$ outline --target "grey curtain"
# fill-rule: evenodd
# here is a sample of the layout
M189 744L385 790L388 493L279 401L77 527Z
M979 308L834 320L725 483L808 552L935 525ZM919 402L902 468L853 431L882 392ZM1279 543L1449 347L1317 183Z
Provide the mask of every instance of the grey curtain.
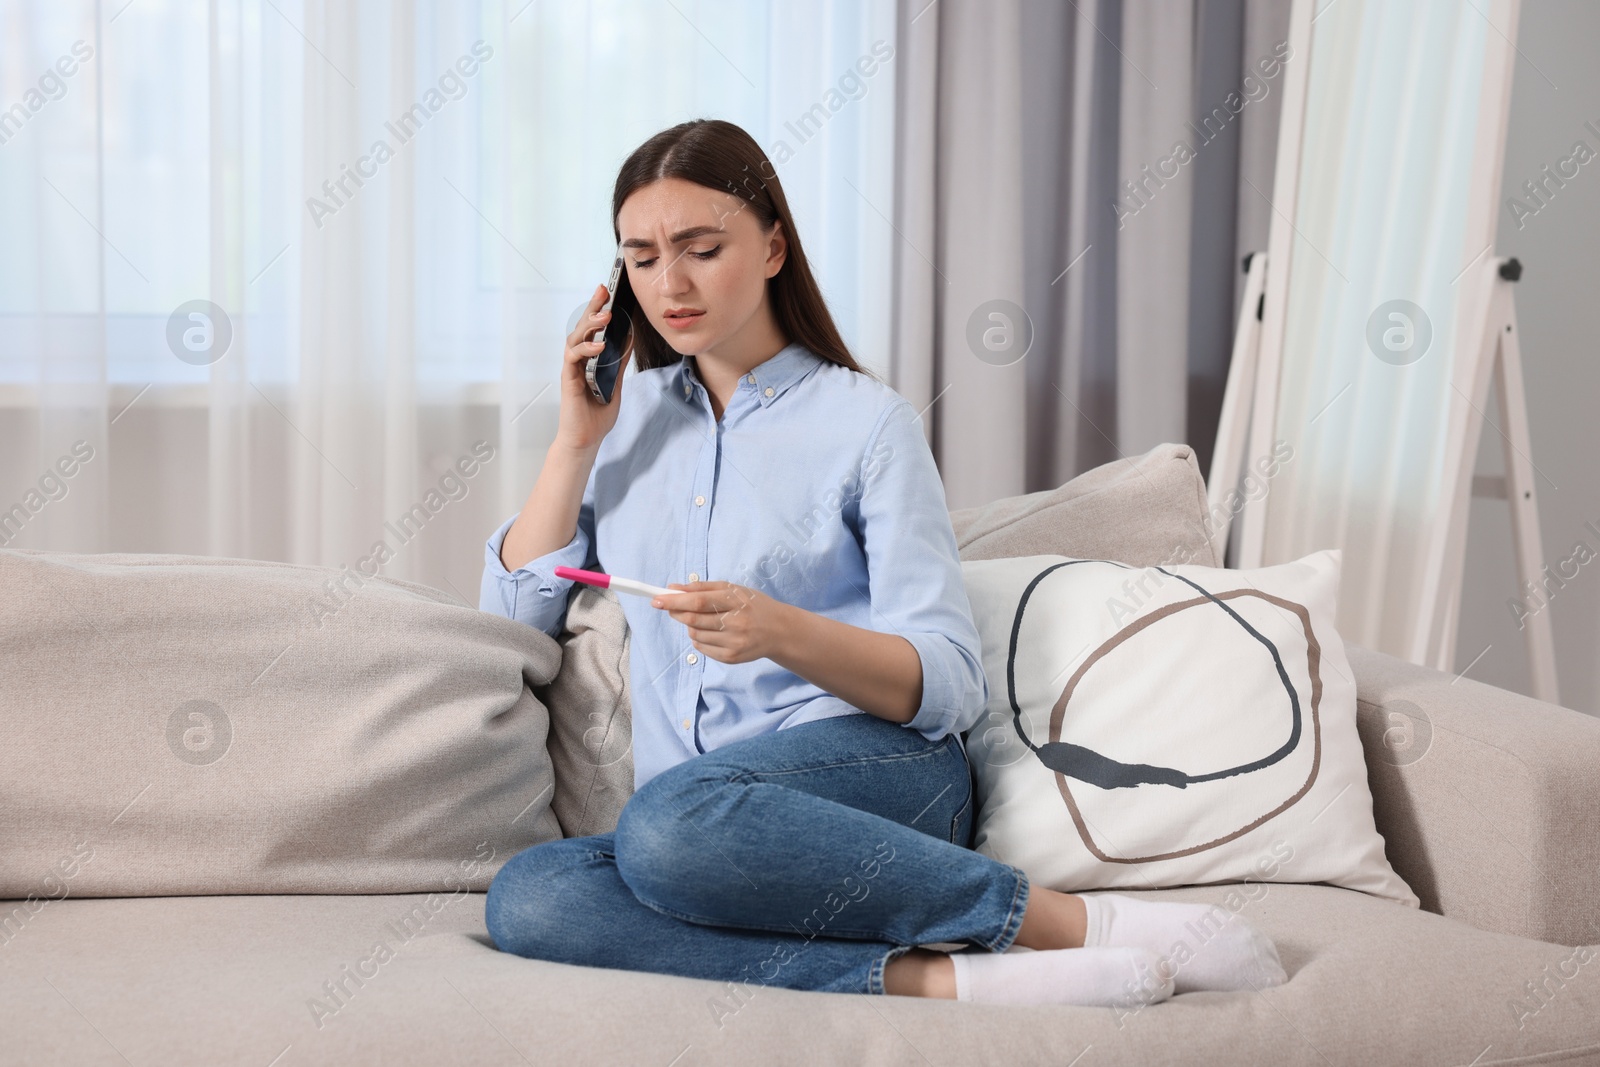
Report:
M1290 0L899 0L896 241L891 382L921 409L952 509L1058 485L1092 466L1143 452L1161 441L1186 441L1208 466L1242 288L1241 255L1266 248L1282 69L1276 49L1286 37Z

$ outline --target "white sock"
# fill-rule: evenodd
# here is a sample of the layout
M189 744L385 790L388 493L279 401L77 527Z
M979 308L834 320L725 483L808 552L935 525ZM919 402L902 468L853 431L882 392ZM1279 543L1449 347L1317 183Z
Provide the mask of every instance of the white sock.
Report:
M1146 949L1165 959L1161 973L1173 973L1176 994L1192 991L1259 989L1283 984L1287 978L1272 940L1241 916L1215 905L1139 900L1119 893L1080 894L1087 908L1086 947L1126 946Z
M1029 951L1020 954L968 951L951 954L958 1000L997 1004L1028 1005L1122 1006L1156 1003L1172 995L1172 980L1160 975L1155 954L1139 948L1079 948L1069 949Z

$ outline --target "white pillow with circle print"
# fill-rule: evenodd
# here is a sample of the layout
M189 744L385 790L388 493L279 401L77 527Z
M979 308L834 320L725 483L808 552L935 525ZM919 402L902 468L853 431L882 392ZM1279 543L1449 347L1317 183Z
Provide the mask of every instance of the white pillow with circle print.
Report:
M962 563L966 588L983 646L991 703L967 741L979 788L975 849L1025 871L1034 883L1062 891L1160 887L1239 881L1326 882L1419 907L1419 899L1391 868L1375 825L1356 717L1356 685L1334 624L1340 564L1339 550L1325 550L1286 564L1244 571L1187 565L1138 568L1115 562L1044 555Z

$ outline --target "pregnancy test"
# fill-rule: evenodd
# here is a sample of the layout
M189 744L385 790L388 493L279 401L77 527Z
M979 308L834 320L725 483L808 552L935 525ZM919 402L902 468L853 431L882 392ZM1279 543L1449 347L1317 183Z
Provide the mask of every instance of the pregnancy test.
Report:
M674 595L685 591L670 589L635 580L574 568L557 566L554 570L555 576L599 587L639 596L652 597L662 595Z

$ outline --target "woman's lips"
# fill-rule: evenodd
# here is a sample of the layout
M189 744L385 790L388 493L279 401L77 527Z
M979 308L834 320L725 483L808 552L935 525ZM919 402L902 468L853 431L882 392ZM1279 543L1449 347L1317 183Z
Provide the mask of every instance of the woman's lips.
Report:
M706 312L696 312L689 314L664 316L664 322L675 329L682 330L687 329L698 323L703 317Z

